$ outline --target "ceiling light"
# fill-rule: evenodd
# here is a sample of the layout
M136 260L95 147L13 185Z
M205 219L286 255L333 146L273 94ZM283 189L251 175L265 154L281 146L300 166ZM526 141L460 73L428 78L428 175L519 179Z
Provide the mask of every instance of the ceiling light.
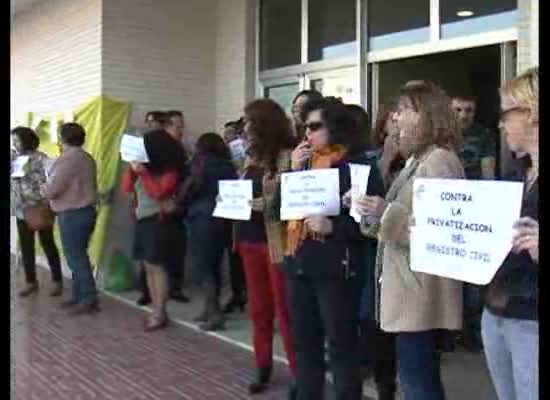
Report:
M469 17L470 17L474 15L474 12L469 10L461 10L463 11L458 11L457 14L458 17L464 17L462 18Z

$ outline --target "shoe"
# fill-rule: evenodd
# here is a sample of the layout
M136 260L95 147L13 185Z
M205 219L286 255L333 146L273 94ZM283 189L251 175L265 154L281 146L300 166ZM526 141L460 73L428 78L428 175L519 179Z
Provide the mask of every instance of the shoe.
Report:
M52 285L52 287L49 294L51 298L52 297L58 297L62 295L63 291L63 287L62 283L58 282L54 282Z
M77 304L70 308L69 313L69 315L74 316L84 315L88 314L92 314L100 311L97 301L93 303L89 304Z
M288 400L296 400L297 398L297 387L295 382L294 382L289 385L288 394Z
M38 283L29 283L19 292L19 296L23 298L27 297L34 293L38 291L39 289Z
M60 308L65 309L71 308L77 305L78 304L75 300L69 299L71 300L66 300L61 302L60 304Z
M189 303L190 301L189 297L180 292L171 292L169 296L170 299L181 303Z
M145 332L152 332L163 329L164 328L168 325L169 321L168 317L165 315L160 316L156 315L151 315L147 321L146 324L145 328Z
M229 314L234 313L235 309L239 309L242 314L245 310L246 302L244 299L240 299L233 297L228 301L228 303L222 308L222 312L225 314Z
M257 374L257 380L249 385L248 390L250 395L262 393L267 389L272 373L272 366L268 367L263 367L258 369Z
M225 329L225 320L223 316L221 315L214 315L206 321L200 324L199 328L204 331L220 331Z
M150 296L143 295L136 301L137 305L141 306L145 306L151 304L151 300Z

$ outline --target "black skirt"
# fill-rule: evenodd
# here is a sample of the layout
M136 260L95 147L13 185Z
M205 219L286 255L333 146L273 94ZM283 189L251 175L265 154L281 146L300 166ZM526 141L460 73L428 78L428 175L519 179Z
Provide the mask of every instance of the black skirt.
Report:
M185 244L185 235L183 223L178 216L172 215L162 215L156 214L153 216L144 218L137 221L135 228L133 251L133 258L137 261L142 261L154 265L158 265L166 268L171 259L171 252L178 248L177 243L181 241L180 247Z

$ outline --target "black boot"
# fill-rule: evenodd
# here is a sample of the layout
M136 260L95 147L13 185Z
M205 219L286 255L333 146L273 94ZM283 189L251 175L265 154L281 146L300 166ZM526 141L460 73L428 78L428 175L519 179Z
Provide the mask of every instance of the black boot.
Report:
M289 385L288 392L288 400L296 400L297 398L297 387L295 382L293 382Z
M198 327L202 330L207 331L214 331L223 330L225 326L225 319L223 314L221 311L219 303L218 291L214 285L208 285L206 288L206 307L208 318Z
M228 314L232 313L236 310L234 309L239 309L241 313L244 312L246 304L246 300L244 298L240 298L235 296L233 296L223 308L222 311L224 314Z
M377 387L378 399L379 400L395 400L395 391L396 393L395 387L385 386L383 387Z
M256 381L252 382L249 386L249 394L253 395L264 392L266 390L272 375L272 366L269 367L259 368L257 372L257 376Z

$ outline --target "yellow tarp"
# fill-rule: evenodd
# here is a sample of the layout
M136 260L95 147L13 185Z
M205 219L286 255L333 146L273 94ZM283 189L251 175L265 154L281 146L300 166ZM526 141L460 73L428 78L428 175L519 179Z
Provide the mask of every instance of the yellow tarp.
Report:
M90 245L90 255L94 266L99 266L102 260L102 253L107 231L108 219L110 211L110 205L100 200L111 197L109 195L115 188L119 162L119 146L121 135L127 130L130 108L130 104L112 99L106 96L98 96L91 101L79 107L73 111L74 121L82 125L87 134L84 148L91 154L97 163L98 178L98 189L100 196L96 226ZM59 157L59 149L55 139L51 134L53 114L49 116L36 117L29 113L29 125L36 125L36 131L41 140L40 149L51 157ZM66 113L61 112L54 115L59 125L64 122ZM56 237L59 243L58 231Z

